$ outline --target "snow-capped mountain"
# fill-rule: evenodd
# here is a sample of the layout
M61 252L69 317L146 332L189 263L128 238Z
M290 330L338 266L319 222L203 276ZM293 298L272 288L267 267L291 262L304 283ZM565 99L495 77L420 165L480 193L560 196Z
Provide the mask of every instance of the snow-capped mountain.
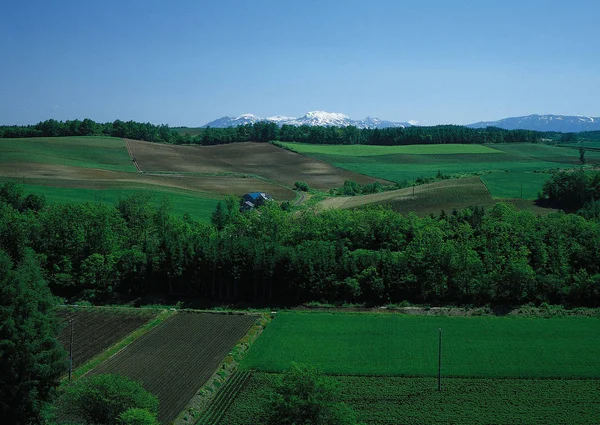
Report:
M518 129L541 131L573 132L588 131L596 131L600 130L600 117L569 116L561 115L540 115L535 114L526 116L506 118L496 121L479 122L466 126L473 128L483 128L491 126L497 127L509 130Z
M222 128L231 127L235 127L239 125L251 124L261 121L274 122L280 126L285 124L299 126L303 125L314 126L337 126L341 127L348 126L354 126L360 128L377 128L400 127L407 127L412 125L407 122L394 122L382 120L371 116L361 120L354 120L347 116L341 113L333 113L322 111L311 111L300 117L275 116L271 117L261 118L251 114L245 114L238 117L223 117L205 124L203 127Z
M201 127L205 127L209 126L215 128L236 127L240 125L253 124L260 121L265 120L261 118L251 114L244 114L237 117L232 117L226 116L213 121Z

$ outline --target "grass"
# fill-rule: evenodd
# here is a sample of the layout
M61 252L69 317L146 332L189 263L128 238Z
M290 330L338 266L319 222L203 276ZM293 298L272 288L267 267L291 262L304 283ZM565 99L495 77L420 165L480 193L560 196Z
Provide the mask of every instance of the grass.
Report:
M511 173L497 173L485 174L480 177L494 198L502 199L511 198L520 198L529 200L533 200L537 199L538 192L541 190L545 182L550 178L550 174L546 173L517 172Z
M600 331L600 320L595 318L571 317L551 319L508 317L426 317L389 314L345 314L284 312L279 314L249 351L241 365L245 369L278 372L285 370L293 360L313 364L326 373L346 375L435 376L437 372L438 327L443 329L444 375L458 377L513 378L600 378L598 363L600 356L600 342L596 336Z
M191 218L200 221L208 221L219 200L215 198L209 198L204 194L174 189L159 189L133 188L95 189L72 187L58 187L23 183L16 181L16 183L23 185L26 193L43 194L49 204L59 204L75 202L97 202L115 204L120 199L141 191L149 193L151 197L150 203L153 207L157 208L165 198L171 203L174 214L180 216L187 212ZM0 184L14 180L0 178Z
M356 411L359 421L369 424L489 424L507 425L520 424L536 425L575 424L597 424L600 417L600 395L598 380L467 379L459 378L448 378L443 380L443 392L436 391L437 380L432 378L371 377L337 376L337 380L341 393L341 399ZM266 405L270 392L277 384L279 375L255 372L235 401L232 407L226 411L220 425L251 425L265 423Z
M338 155L355 157L388 155L393 154L432 155L479 154L502 154L503 152L488 146L473 144L446 144L412 145L388 146L366 145L331 145L285 142L277 142L296 152L310 155L317 154Z
M58 165L63 165L121 171L136 172L135 168L130 159L124 142L121 138L101 137L65 137L51 138L42 137L38 138L28 138L0 139L0 163L38 163Z

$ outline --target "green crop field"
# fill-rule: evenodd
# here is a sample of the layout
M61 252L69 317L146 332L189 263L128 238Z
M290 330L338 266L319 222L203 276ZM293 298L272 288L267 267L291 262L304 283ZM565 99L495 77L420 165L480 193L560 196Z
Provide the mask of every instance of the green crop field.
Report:
M305 154L320 154L350 156L374 156L398 154L427 155L479 154L502 154L502 152L487 146L472 144L434 144L412 145L387 146L369 145L331 145L300 143L296 143L290 142L286 143L280 142L285 146L297 152Z
M538 192L540 192L545 182L550 178L551 174L547 173L518 172L506 173L491 173L480 176L481 180L486 186L494 198L502 199L519 198L530 200L535 200L538 196Z
M369 425L388 424L494 424L501 425L526 424L530 425L583 424L598 424L600 417L600 382L596 380L574 380L484 379L447 378L443 380L443 392L437 392L437 379L431 378L336 376L341 393L341 399L355 410L360 421ZM270 392L277 384L279 378L278 374L254 372L248 382L231 407L223 415L219 423L223 425L256 425L265 423L265 414Z
M135 168L129 156L123 139L106 137L71 137L49 138L41 137L38 138L0 139L0 163L36 163L74 166L79 167L121 171L129 171L134 172Z
M279 381L281 372L293 361L314 365L337 381L342 401L354 408L360 421L369 424L595 424L600 423L600 342L597 337L600 330L600 319L593 317L478 317L424 316L387 313L369 313L280 312L250 349L241 366L243 371L252 371L250 377L218 415L209 409L221 425L260 424L265 422L270 394ZM438 331L441 327L443 331L442 358L442 392L437 391Z
M435 376L437 369L438 327L444 330L444 370L446 375L460 377L545 378L600 378L598 363L600 356L600 320L596 318L570 317L551 319L508 317L427 317L395 314L355 314L283 312L279 314L248 353L242 364L242 368L276 372L285 370L293 360L313 364L326 373L347 375Z

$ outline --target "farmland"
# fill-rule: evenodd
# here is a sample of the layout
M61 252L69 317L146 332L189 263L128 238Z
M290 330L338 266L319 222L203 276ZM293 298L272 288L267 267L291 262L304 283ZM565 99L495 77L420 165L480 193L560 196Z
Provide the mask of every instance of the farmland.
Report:
M369 425L391 424L487 424L512 425L516 423L532 425L570 425L597 424L600 417L600 385L598 380L522 379L483 379L447 378L443 380L443 392L437 392L437 378L374 377L356 376L335 376L341 391L341 399L357 412L359 420ZM256 425L264 423L266 402L270 390L277 384L278 374L254 372L235 402L218 423L222 425Z
M324 372L335 374L408 376L434 376L437 371L437 330L442 327L444 334L444 370L446 375L459 377L532 378L600 378L600 370L596 363L600 355L600 342L596 337L600 329L600 320L595 318L571 317L544 320L514 317L425 317L390 314L280 313L255 344L244 359L243 368L274 372L284 371L292 360L303 361L315 365Z
M600 319L583 317L562 317L558 318L411 316L386 313L369 314L357 313L312 313L288 312L279 314L254 345L242 363L243 370L253 372L229 408L216 423L231 425L263 423L268 392L277 384L279 373L287 368L292 360L316 365L321 371L334 376L340 386L342 399L356 410L360 419L368 424L477 423L514 424L597 423L600 413L600 375L596 364L600 354L600 344L595 337L600 329ZM443 392L437 392L437 344L438 328L443 328Z
M341 186L345 180L350 179L365 183L373 183L376 179L337 168L325 163L262 143L241 143L206 147L194 146L177 146L104 137L57 137L51 138L0 139L0 182L13 181L23 184L28 191L45 195L49 203L59 203L67 201L90 201L113 202L136 191L144 191L151 195L155 206L166 196L171 200L174 212L180 215L187 211L193 219L208 220L219 199L228 194L239 196L249 191L264 191L281 201L294 199L295 193L289 188L298 180L307 181L313 187L325 189ZM129 154L136 158L135 164L143 172L138 172Z
M337 168L327 163L281 149L269 144L247 142L213 146L186 146L160 145L153 143L130 140L129 144L135 157L142 170L148 172L227 173L240 173L260 176L267 182L274 182L290 187L297 181L306 181L312 188L325 189L342 186L345 180L352 179L362 184L375 182L373 178Z
M135 168L130 159L122 139L106 137L65 137L41 138L7 139L0 139L0 164L45 164L128 172L134 172Z
M59 336L59 341L68 351L70 344L70 330L69 321L73 320L74 327L73 367L76 368L105 350L148 321L156 315L156 311L149 310L116 309L82 308L57 308L57 316L62 319L64 326Z
M108 373L117 373L128 377L139 382L149 391L159 397L159 421L165 424L174 419L184 408L197 391L214 372L223 358L256 321L257 316L239 314L179 313L170 318L92 371L93 374Z
M499 177L510 180L510 176L504 173L476 177L442 180L437 182L396 190L360 196L334 197L323 200L318 205L320 209L339 208L354 208L369 205L389 205L396 212L405 213L414 212L421 215L438 214L442 211L449 212L455 209L459 210L474 205L486 207L491 207L499 200L492 198L488 190L488 185L490 181L498 184L502 181ZM530 210L537 213L547 213L551 210L540 207L526 200L512 198L505 201L516 206L520 209ZM523 187L524 194L540 189L533 183ZM532 176L539 176L544 180L539 180L540 188L548 175L532 174ZM509 198L512 193L508 187L505 191ZM506 186L510 186L512 182L508 181Z
M369 146L361 145L319 145L296 143L283 143L287 148L342 168L372 176L400 182L404 181L411 182L418 178L430 178L436 176L438 172L451 176L471 174L481 174L483 182L494 199L514 198L535 199L550 170L560 168L572 168L579 165L579 153L577 147L563 147L538 144L446 145ZM587 151L586 160L588 164L600 163L600 151Z
M337 197L326 199L319 204L319 208L353 208L370 204L381 204L390 205L396 211L405 213L416 211L421 214L438 213L442 210L450 211L454 208L459 209L473 205L492 206L495 202L490 195L486 187L481 181L479 177L469 177L471 178L444 180L439 182L380 193L361 196Z

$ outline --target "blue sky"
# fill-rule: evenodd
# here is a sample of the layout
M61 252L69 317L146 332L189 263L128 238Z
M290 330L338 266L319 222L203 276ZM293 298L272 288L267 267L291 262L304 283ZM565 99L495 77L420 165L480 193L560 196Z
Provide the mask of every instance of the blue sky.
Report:
M88 117L103 122L119 119L195 127L222 116L243 114L299 116L313 109L342 112L356 119L370 115L397 121L415 120L428 125L446 123L465 124L533 113L547 113L600 116L600 3L596 0L564 0L344 1L317 0L191 1L76 1L66 0L28 1L6 0L0 7L2 22L0 26L0 124L29 124L51 118L62 120Z

